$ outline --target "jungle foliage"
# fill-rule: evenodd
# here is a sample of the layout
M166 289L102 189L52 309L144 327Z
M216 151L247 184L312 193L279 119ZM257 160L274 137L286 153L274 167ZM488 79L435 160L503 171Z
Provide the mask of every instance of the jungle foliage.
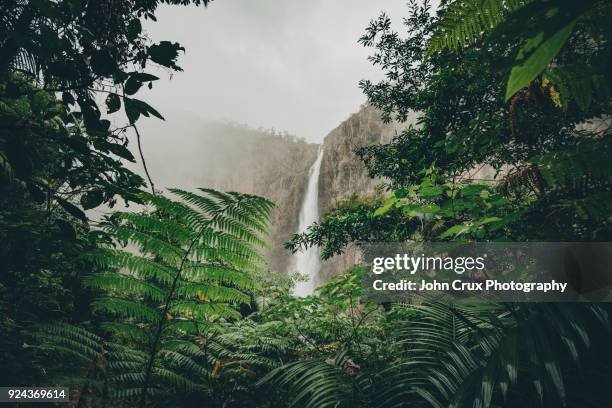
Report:
M365 197L340 204L306 232L296 236L286 245L293 250L312 245L321 246L324 258L342 252L349 243L407 240L428 241L609 241L611 229L610 104L610 4L605 2L527 1L445 1L434 17L427 3L411 2L411 13L405 20L405 37L392 30L390 18L384 14L372 22L359 42L375 50L369 59L386 73L386 79L376 83L365 80L360 84L370 103L381 110L385 119L404 122L413 111L419 118L389 144L364 147L355 150L372 176L387 180L387 199ZM305 405L324 406L328 401L343 400L346 407L364 400L363 406L605 406L601 378L610 379L610 352L599 347L610 337L609 307L605 305L446 305L427 303L417 306L388 306L416 316L398 318L399 333L384 345L391 350L382 367L368 371L373 361L340 351L333 363L341 365L348 359L360 366L359 374L349 379L320 364L300 362L275 370L278 382L286 386L291 382L296 396L303 397ZM578 331L599 340L581 345L569 339L578 322L601 321ZM594 381L587 383L571 378L576 374ZM583 355L573 353L582 347Z
M324 246L326 256L339 252L349 240L338 240L337 236L350 235L352 226L343 226L341 219L356 217L364 223L376 216L388 226L387 239L408 238L431 240L454 239L536 241L606 241L610 239L610 185L612 174L610 162L610 99L612 83L608 74L611 59L609 3L595 2L572 26L573 32L552 63L537 69L537 74L506 103L505 96L508 79L519 64L515 57L539 25L537 16L533 16L533 27L526 23L519 29L510 22L532 9L520 8L502 20L488 36L481 38L478 26L469 24L472 34L463 33L466 28L457 28L462 35L449 52L438 40L449 35L446 25L457 19L463 24L477 16L460 19L455 14L481 7L478 1L451 2L440 11L440 18L431 17L428 5L413 4L411 15L406 20L407 38L391 30L391 21L385 14L373 21L360 41L365 46L376 49L370 60L385 71L387 79L377 83L364 80L360 85L372 104L379 108L387 120L406 121L409 112L417 112L419 118L389 144L364 147L356 151L372 176L385 178L393 194L373 213L360 217L354 207L334 212L304 235L294 237L290 248L313 244ZM556 2L530 2L528 7L548 8L551 15L557 6ZM385 234L377 226L371 236L380 241ZM372 240L367 232L359 240ZM474 45L464 48L458 46L476 41ZM395 218L395 224L386 220L390 216Z
M610 308L603 304L507 304L426 301L415 304L377 304L364 298L359 267L325 282L314 295L299 299L291 296L292 278L266 269L262 253L272 202L257 196L206 189L158 191L145 169L146 181L125 167L125 161L144 161L136 122L143 116L164 117L135 94L160 79L146 71L153 64L177 71L181 45L168 41L153 42L142 33L142 21L154 19L159 4L206 5L209 1L13 0L0 3L0 301L0 383L25 386L50 385L70 387L73 407L144 407L413 407L599 407L609 405L612 368ZM606 1L445 0L435 15L427 2L410 2L403 36L392 30L389 16L374 18L359 42L374 50L370 61L384 71L386 79L377 83L364 80L360 85L371 104L380 109L385 119L403 121L414 111L419 119L389 144L364 147L356 151L372 177L384 178L386 190L372 197L355 197L339 205L305 233L291 238L288 248L320 245L324 259L341 252L348 244L381 241L610 241L610 152L610 22L612 9ZM126 148L132 131L138 145L139 159ZM95 222L90 209L111 209ZM132 208L112 211L120 198Z

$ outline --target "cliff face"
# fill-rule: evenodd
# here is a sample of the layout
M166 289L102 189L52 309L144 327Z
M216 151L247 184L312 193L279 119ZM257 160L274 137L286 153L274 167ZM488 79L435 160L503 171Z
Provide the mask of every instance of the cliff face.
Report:
M365 167L352 150L358 147L390 142L393 137L401 131L402 126L396 123L386 124L382 122L379 111L369 106L363 106L358 112L352 115L324 138L324 153L319 190L320 215L324 214L334 207L337 202L348 199L354 194L361 195L374 193L376 187L382 180L369 178ZM348 248L345 253L323 262L320 274L320 281L349 268L357 263L357 252L352 248Z
M267 253L270 269L291 272L293 268L293 255L284 248L284 243L298 230L299 214L304 198L309 170L315 160L319 146L284 134L225 123L207 123L183 113L174 117L170 116L167 122L146 122L143 127L144 152L150 172L157 188L178 187L191 190L201 187L209 187L226 191L237 191L265 196L277 205L272 215L269 240L271 246ZM389 142L402 127L394 123L384 125L377 110L371 107L364 106L327 135L323 142L324 153L319 182L319 212L322 216L340 201L348 199L353 195L372 194L381 180L370 179L364 166L353 152L356 147ZM357 252L350 248L345 253L323 263L318 282L355 265ZM142 173L139 165L135 170Z
M147 164L157 188L178 187L189 190L194 190L200 187L210 187L224 191L236 191L259 195L267 198L276 204L270 223L269 247L267 254L270 268L279 271L288 271L293 256L283 245L298 229L299 215L309 170L317 155L318 146L285 134L226 123L203 123L198 118L188 117L181 120L171 118L166 122L146 123L142 131ZM135 169L141 173L140 166Z
M322 214L326 213L339 201L348 199L354 194L364 194L373 193L376 186L382 181L369 178L363 164L353 152L354 148L390 142L393 137L401 131L401 127L394 123L387 124L383 123L377 110L369 106L363 106L359 111L351 116L328 134L324 140L324 155L321 172L320 187L320 209Z
M223 148L217 147L212 163L214 177L209 184L220 190L237 191L263 196L274 202L276 206L271 215L269 241L271 246L267 253L270 268L279 271L289 270L292 261L290 252L284 248L284 244L298 229L299 215L307 183L309 169L316 157L318 146L284 135L265 133L261 131L243 128L224 128L212 133L223 136Z

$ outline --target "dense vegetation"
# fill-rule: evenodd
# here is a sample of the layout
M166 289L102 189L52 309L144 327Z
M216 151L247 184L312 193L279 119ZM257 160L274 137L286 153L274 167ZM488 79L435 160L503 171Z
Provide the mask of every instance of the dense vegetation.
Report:
M166 41L154 43L142 33L141 20L154 18L159 1L13 1L1 3L0 48L0 241L0 384L70 386L74 406L364 407L391 406L542 406L601 407L609 404L612 367L610 308L605 304L473 304L462 303L376 304L363 297L359 267L326 282L316 294L302 299L291 296L292 279L267 269L261 255L272 203L260 197L209 189L156 191L139 150L147 181L125 168L124 161L137 161L126 147L132 131L140 148L139 117L163 115L133 95L159 78L145 71L152 63L177 71L180 45ZM368 146L357 151L372 176L386 179L385 197L356 198L335 208L319 223L286 244L292 249L318 244L325 258L342 251L347 244L389 240L564 241L610 241L610 115L612 87L610 33L612 8L606 1L445 1L435 16L427 3L410 2L404 36L393 31L387 15L374 19L359 42L374 49L371 61L385 72L387 80L360 84L370 103L380 109L387 120L405 120L409 112L417 112L420 119L387 145ZM119 198L131 204L132 211L112 211L100 220L91 220L86 211L103 206L112 210ZM112 129L110 119L126 117L126 124ZM167 1L163 3L205 5L207 1ZM495 177L474 176L485 165Z

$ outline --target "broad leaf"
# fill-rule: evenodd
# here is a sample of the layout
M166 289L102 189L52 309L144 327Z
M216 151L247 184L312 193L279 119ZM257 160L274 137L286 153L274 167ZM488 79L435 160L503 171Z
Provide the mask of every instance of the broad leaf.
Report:
M109 94L106 99L107 111L108 114L110 114L118 111L119 110L121 106L121 102L120 97L116 94Z
M62 208L68 213L78 219L84 222L88 221L86 216L84 212L79 208L65 199L56 196L55 198Z
M517 63L512 69L507 84L505 99L507 101L521 89L527 86L533 80L544 71L561 50L572 33L577 21L588 8L588 2L567 3L558 1L551 9L545 9L545 13L538 17L539 30L528 38L517 54Z

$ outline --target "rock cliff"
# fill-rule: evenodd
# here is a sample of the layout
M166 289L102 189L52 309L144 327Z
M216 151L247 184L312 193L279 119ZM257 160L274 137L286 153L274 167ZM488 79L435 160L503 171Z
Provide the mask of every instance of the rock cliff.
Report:
M328 134L324 140L324 155L319 186L319 192L320 214L324 214L334 207L339 201L346 200L355 195L374 194L376 186L380 184L382 180L369 178L365 167L352 150L358 147L390 142L394 135L401 131L401 126L396 123L390 123L386 124L382 122L379 111L372 107L365 105ZM348 248L345 253L323 262L320 274L320 281L349 268L356 264L357 254L353 248Z
M203 122L197 118L187 117L183 113L180 120L171 117L167 122L146 123L141 132L144 140L144 152L151 175L157 188L177 187L193 190L203 186L225 191L237 191L264 196L276 204L270 223L269 249L267 253L270 268L280 271L289 270L292 254L284 248L284 243L298 230L298 218L306 186L308 171L316 157L319 145L306 142L290 135L269 130L255 129L240 125L217 122ZM134 169L141 173L139 166Z
M290 272L293 267L293 258L290 252L284 249L284 244L298 229L299 212L303 202L309 169L315 160L319 146L286 134L227 123L204 122L183 112L182 116L172 117L166 122L145 123L142 131L147 162L157 188L174 187L193 189L200 187L212 187L220 190L244 192L263 196L275 202L277 206L272 215L269 241L271 246L267 254L271 269ZM324 153L319 182L319 211L321 216L334 207L337 202L348 199L354 194L372 194L381 180L370 179L365 168L353 151L357 147L389 142L400 129L396 123L384 124L377 110L368 106L363 106L326 136L323 143ZM319 281L351 267L355 262L356 252L349 248L345 253L323 263Z

